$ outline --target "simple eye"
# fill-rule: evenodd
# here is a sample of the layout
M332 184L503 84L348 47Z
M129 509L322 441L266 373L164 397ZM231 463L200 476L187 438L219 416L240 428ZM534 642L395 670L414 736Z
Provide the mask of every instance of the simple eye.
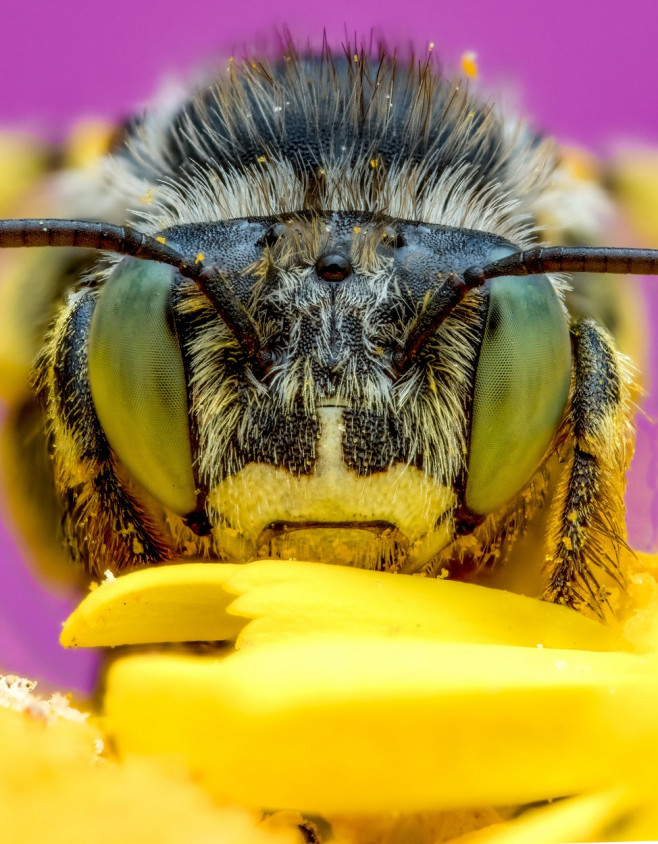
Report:
M98 418L110 444L128 470L151 495L174 512L185 515L196 508L196 494L192 466L186 385L182 356L171 313L171 289L175 271L167 265L127 257L117 266L102 289L93 315L89 337L89 377L92 397Z
M567 322L555 290L546 276L524 277L506 276L491 280L489 310L477 370L473 403L468 472L465 500L468 507L480 515L492 512L513 497L532 476L553 439L563 413L569 391L571 372L571 349Z
M267 247L270 248L274 247L286 233L288 231L288 227L282 223L277 223L269 228L262 239L262 244Z
M383 245L393 249L400 249L406 246L407 242L403 235L401 234L392 227L387 226L383 231L381 237L381 241Z

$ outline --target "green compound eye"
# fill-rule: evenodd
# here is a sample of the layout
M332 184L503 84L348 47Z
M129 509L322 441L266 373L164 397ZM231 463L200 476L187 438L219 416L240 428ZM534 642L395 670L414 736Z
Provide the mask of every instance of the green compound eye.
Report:
M127 258L116 267L100 293L92 319L89 337L89 377L92 397L99 421L111 446L134 478L156 499L175 512L184 515L195 509L196 496L192 465L186 385L182 356L171 312L171 289L175 271L167 265Z
M553 438L563 413L569 392L571 372L571 351L568 325L559 300L547 276L519 277L506 276L491 280L489 311L476 375L465 503L473 511L480 514L492 512L512 498L533 475Z

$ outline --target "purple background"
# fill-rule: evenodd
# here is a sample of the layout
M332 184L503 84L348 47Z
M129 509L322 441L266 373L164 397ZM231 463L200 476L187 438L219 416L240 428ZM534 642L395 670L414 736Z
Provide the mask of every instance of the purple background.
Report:
M477 51L483 88L509 90L539 128L602 153L617 148L619 140L658 144L657 57L658 5L654 1L554 0L550 3L534 3L523 0L442 1L334 0L321 10L308 3L247 1L243 4L202 0L139 2L132 0L50 2L4 0L0 17L0 123L60 137L75 119L86 115L120 118L151 95L164 75L188 71L200 61L208 63L214 54L242 53L244 45L274 47L271 28L287 26L295 37L318 44L324 26L331 44L338 44L346 32L384 38L390 45L414 45L421 53L432 40L447 69L456 69L463 50ZM31 579L20 561L20 551L0 527L0 668L39 677L66 688L87 688L93 665L88 654L62 652L56 645L58 629L69 605L63 596L52 596ZM630 504L632 537L636 545L657 547L658 500L652 479L658 476L657 440L648 422L643 420L639 454L631 475ZM649 305L653 324L658 323L658 300L652 295ZM644 408L658 416L658 402L650 398Z

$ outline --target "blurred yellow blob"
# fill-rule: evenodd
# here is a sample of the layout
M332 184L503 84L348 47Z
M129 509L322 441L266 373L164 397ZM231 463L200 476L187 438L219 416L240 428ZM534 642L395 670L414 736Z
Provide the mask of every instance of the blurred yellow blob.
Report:
M464 52L461 57L461 68L463 73L470 79L474 80L478 78L479 72L477 61L477 54L472 51Z
M618 154L609 165L608 174L616 197L622 205L636 234L638 243L648 248L658 248L658 152L651 148L622 151Z
M303 839L291 822L277 830L263 829L259 816L237 807L221 807L192 782L181 766L174 763L163 765L148 759L134 757L119 764L104 752L104 737L100 729L61 700L43 701L32 692L33 685L13 677L0 679L0 743L2 747L2 768L0 772L0 795L1 841L25 844L70 844L85 841L103 844L142 844L145 840L167 844L303 844Z

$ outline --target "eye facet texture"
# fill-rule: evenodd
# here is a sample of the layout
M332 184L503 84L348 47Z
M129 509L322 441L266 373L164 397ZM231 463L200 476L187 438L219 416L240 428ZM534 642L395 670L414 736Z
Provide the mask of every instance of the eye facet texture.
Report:
M489 309L477 370L473 404L468 476L465 499L468 507L479 515L492 512L509 500L530 480L554 437L568 397L571 371L571 351L568 324L556 292L546 276L524 277L506 276L491 280Z
M140 484L155 498L174 512L185 514L195 509L196 501L189 430L186 385L182 356L171 312L171 291L175 270L163 264L126 258L114 270L100 293L91 323L89 339L89 377L92 397L99 420L109 442L123 464Z

